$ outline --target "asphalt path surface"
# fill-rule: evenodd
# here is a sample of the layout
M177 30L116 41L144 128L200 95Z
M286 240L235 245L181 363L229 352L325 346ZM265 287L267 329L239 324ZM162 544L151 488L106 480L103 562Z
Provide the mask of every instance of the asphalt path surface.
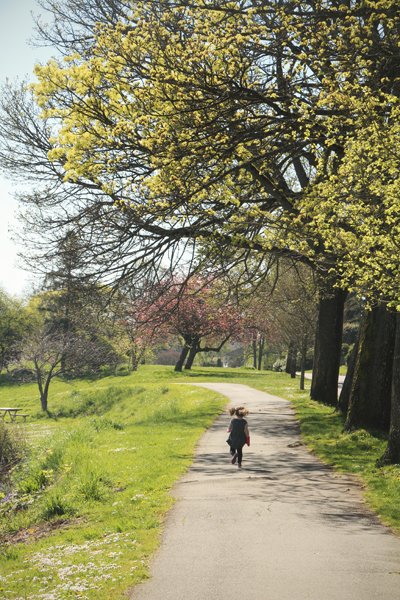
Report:
M197 384L221 393L229 399L229 406L244 404L250 411L248 419L251 441L251 448L244 447L243 466L241 470L231 464L226 430L230 417L222 414L205 433L197 446L194 463L188 472L173 489L173 495L179 499L166 517L161 546L151 564L151 579L129 591L128 598L134 600L400 600L400 541L364 504L360 485L355 478L335 474L302 445L299 431L290 402L240 384Z
M345 375L339 375L338 380L338 395L339 397L342 390L343 386L343 384L345 379ZM312 380L312 374L310 373L305 373L305 378L309 380ZM296 374L297 376L301 376L299 375L302 373L298 372Z

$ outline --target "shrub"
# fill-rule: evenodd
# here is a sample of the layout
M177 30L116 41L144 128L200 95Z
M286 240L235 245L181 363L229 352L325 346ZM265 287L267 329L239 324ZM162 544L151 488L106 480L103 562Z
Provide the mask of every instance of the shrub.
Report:
M285 370L286 366L286 360L284 359L279 359L275 361L272 367L272 370L276 372L282 372Z
M103 499L107 490L107 486L111 484L111 481L108 474L98 465L93 463L88 454L87 456L83 456L78 468L75 472L74 480L76 483L76 493L86 501L99 501Z
M108 417L102 417L96 418L96 417L89 420L88 423L94 428L97 433L106 429L113 429L121 431L126 427L122 422L107 418Z
M347 352L345 355L345 363L348 367L349 365L349 361L353 350L354 344L352 344L348 346Z
M50 450L46 451L45 455L45 459L42 465L44 470L49 470L58 471L61 467L63 463L64 455L65 451L63 445L55 446Z
M0 480L6 476L12 468L22 461L26 454L27 447L26 440L23 429L17 425L0 422Z

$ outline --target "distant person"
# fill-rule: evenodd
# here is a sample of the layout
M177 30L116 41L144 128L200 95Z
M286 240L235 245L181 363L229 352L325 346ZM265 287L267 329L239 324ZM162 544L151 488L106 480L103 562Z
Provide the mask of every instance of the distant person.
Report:
M230 447L230 452L232 456L231 463L234 464L238 461L238 468L242 468L242 449L245 444L250 445L250 440L248 424L244 417L248 415L249 411L242 406L228 409L230 416L236 415L231 420L230 424L227 430L230 434L227 441Z

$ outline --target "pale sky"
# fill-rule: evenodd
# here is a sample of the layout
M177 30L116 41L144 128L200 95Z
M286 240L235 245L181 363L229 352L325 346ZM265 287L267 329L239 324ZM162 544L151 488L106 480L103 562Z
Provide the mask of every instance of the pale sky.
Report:
M32 48L26 42L34 33L34 24L30 13L43 14L42 10L38 7L35 0L0 0L0 83L4 83L7 77L13 82L18 76L21 80L26 74L34 81L33 66L38 62L45 62L52 54L52 50L48 48ZM0 176L0 284L8 292L14 294L21 294L28 283L29 274L16 267L16 259L17 247L11 242L9 230L17 224L14 215L17 209L17 203L10 194L15 189L11 182L6 180Z

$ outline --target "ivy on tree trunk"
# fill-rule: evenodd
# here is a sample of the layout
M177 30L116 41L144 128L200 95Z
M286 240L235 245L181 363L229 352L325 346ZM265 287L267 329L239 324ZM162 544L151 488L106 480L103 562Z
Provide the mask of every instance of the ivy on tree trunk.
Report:
M295 379L294 378L296 377L297 361L297 347L295 343L292 348L291 367L291 372L290 370L291 378Z
M264 339L260 339L258 345L258 370L261 371L262 367L262 358L264 346Z
M305 388L305 370L307 354L308 342L308 340L306 336L304 336L302 341L301 356L301 367L300 386L300 390L304 390Z

